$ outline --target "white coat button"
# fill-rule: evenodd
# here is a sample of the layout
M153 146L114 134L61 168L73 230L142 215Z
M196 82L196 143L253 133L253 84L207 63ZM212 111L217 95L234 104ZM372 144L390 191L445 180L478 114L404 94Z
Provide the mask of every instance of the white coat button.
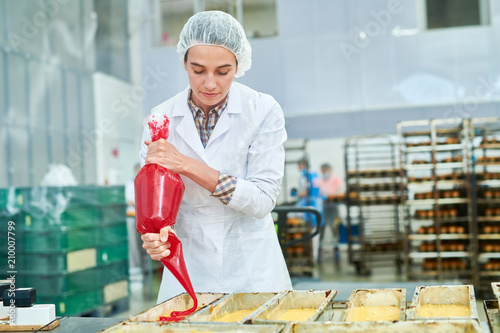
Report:
M214 248L214 252L217 252L217 248Z

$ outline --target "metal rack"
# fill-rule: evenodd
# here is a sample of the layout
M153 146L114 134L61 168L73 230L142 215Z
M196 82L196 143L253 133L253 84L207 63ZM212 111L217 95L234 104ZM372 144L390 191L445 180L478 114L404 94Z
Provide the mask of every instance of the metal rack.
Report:
M399 274L401 270L403 245L400 224L400 202L401 188L396 145L389 136L361 136L349 138L345 143L346 195L347 221L348 254L349 262L355 265L358 274L368 275L375 264L378 267L385 264L396 267ZM358 235L354 235L353 226L358 226Z
M290 204L297 199L291 195L290 191L294 186L289 186L289 175L298 172L298 166L299 161L308 159L308 139L289 139L284 143L285 157L284 176L283 176L281 192L284 197L283 200L284 204Z
M481 292L491 292L489 287L491 282L500 280L500 117L494 118L479 118L471 119L470 133L472 154L472 183L473 195L476 203L475 208L476 243L477 253L476 257L478 277L478 284L477 289Z
M437 119L435 120L407 121L398 123L398 132L400 140L400 160L402 172L405 178L406 197L402 200L405 210L405 268L408 280L434 280L459 279L477 285L475 252L476 253L474 214L473 195L470 184L470 152L469 119Z

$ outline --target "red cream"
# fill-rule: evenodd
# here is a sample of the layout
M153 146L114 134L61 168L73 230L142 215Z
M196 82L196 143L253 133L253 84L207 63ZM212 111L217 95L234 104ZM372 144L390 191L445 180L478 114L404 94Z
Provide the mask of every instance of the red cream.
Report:
M136 221L136 229L140 234L151 233L158 233L163 227L171 226L175 224L185 188L180 176L157 164L147 164L140 170L135 179ZM171 252L169 256L161 260L164 265L177 279L194 301L193 307L185 311L173 311L169 317L160 317L159 321L179 321L195 311L198 305L197 299L188 274L183 255L182 244L175 234L170 233L168 237ZM167 139L169 132L168 127L169 121L166 115L160 115L162 119L154 118L148 123L152 140Z

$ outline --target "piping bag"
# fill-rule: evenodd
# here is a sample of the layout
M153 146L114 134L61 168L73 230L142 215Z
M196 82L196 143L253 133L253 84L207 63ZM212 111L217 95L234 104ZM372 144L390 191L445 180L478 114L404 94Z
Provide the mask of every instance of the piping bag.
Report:
M136 207L136 231L142 234L149 233L159 233L163 227L175 225L176 220L184 192L185 186L180 176L157 164L145 164L138 173L134 182ZM165 266L175 277L193 300L193 307L184 311L174 311L168 316L161 316L158 321L179 321L197 310L198 302L191 283L184 260L181 242L174 233L168 233L171 254L161 260ZM146 121L150 131L152 141L168 138L169 130L169 120L167 116L162 114L147 116Z

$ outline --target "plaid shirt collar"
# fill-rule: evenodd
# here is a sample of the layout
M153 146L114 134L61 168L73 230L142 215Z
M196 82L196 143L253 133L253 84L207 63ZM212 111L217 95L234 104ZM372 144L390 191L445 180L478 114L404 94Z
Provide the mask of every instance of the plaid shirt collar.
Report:
M201 140L204 147L206 146L215 126L226 107L228 102L228 94L222 103L208 112L208 119L207 119L203 110L194 103L191 97L192 90L190 90L188 96L188 104L194 119L197 130Z
M202 109L195 104L191 97L192 90L190 90L188 94L188 104L190 108L192 114L195 119L199 112L203 116L201 117L205 118L205 115ZM227 94L224 100L221 104L209 111L209 118L211 114L215 113L215 117L218 119L227 106L228 98L228 94Z

